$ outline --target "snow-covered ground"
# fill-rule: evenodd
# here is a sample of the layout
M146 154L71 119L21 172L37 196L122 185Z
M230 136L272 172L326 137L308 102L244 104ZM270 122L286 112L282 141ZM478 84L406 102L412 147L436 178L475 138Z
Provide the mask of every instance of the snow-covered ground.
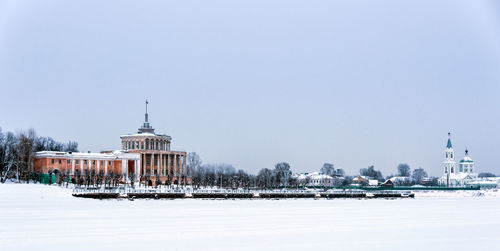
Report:
M500 197L498 191L438 192L418 192L415 199L344 199L232 200L200 200L194 199L162 200L97 200L72 197L70 190L54 186L17 184L0 184L0 250L219 250L383 250L498 250L500 246Z

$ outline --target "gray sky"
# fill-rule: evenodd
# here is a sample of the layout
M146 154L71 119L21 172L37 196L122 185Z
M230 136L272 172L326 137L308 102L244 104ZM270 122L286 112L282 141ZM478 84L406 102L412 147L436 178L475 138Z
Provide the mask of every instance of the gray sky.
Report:
M440 175L448 131L452 131L452 141L459 158L467 146L478 170L500 173L500 133L500 3L496 1L423 0L419 1L320 1L259 1L42 1L0 0L0 126L5 130L35 128L39 135L50 136L60 141L75 140L81 150L119 149L121 134L134 133L143 121L144 99L150 99L150 121L157 131L173 136L173 148L198 152L205 163L229 163L253 173L264 167L271 168L276 162L288 161L294 171L315 171L328 161L352 174L372 164L386 175L396 172L397 163L408 163L412 168L423 167L432 175Z

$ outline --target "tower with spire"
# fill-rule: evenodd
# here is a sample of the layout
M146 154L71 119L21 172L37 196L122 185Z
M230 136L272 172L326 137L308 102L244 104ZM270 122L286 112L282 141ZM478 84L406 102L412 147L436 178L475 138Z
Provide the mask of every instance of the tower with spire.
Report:
M451 140L451 133L448 133L448 139L445 151L445 159L443 162L444 171L444 175L448 176L457 172L456 167L456 163L454 160L454 152Z
M145 115L145 120L142 126L138 129L138 133L150 133L154 134L154 128L152 128L148 120L148 110L147 110L149 102L146 99L145 106L146 110Z
M171 145L172 138L165 134L156 133L149 121L149 116L148 109L149 101L145 100L145 108L144 121L136 134L131 134L121 135L122 145L122 151L128 153L136 153L140 155L140 160L139 164L129 169L127 174L134 174L137 182L142 182L150 186L153 184L187 184L191 182L187 172L187 155L186 151L172 150Z

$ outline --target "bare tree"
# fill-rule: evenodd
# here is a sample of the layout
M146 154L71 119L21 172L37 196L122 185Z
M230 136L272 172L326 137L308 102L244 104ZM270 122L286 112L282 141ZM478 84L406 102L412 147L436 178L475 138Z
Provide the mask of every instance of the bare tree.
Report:
M199 168L201 166L202 162L202 161L199 155L195 152L192 152L187 155L187 174L188 176L192 176L195 170Z
M426 172L423 168L416 168L418 169L414 169L413 172L412 176L413 180L417 183L419 183L423 180L422 179L429 177L428 176Z
M330 163L324 163L321 169L320 168L320 172L326 175L333 176L335 175L335 172L334 165Z
M398 170L398 176L409 177L410 177L411 173L410 166L407 164L399 164L397 168Z

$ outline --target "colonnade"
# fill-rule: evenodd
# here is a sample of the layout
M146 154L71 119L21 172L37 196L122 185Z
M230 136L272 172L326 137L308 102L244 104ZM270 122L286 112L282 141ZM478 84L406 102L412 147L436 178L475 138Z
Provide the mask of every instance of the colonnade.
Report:
M140 175L147 175L154 176L158 175L161 177L167 177L165 176L174 177L178 177L181 175L186 175L186 153L141 153L141 162L142 166L140 172L137 173Z

